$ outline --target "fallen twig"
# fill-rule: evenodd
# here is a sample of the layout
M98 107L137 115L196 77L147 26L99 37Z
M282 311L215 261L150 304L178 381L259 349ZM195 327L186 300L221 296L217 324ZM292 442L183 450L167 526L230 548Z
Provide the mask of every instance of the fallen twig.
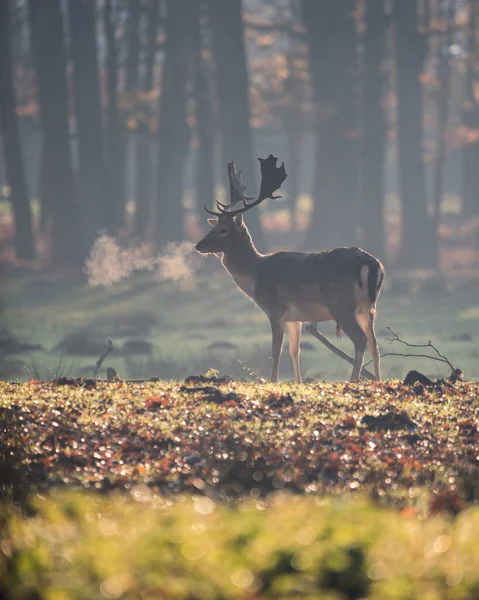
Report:
M397 353L393 352L389 352L380 354L381 358L389 356L393 356L413 358L424 358L437 361L445 364L449 364L448 362L438 357L422 354ZM370 360L365 366L369 365L374 361Z
M96 379L99 371L104 360L108 354L114 350L114 346L112 341L111 338L108 338L108 345L106 349L100 357L97 362L95 368L93 376L94 379Z
M390 327L386 327L394 336L394 338L387 338L390 344L396 341L405 345L409 347L424 348L432 348L442 360L442 362L446 362L453 372L455 368L449 359L445 356L435 347L429 339L428 344L415 344L409 343L399 338L398 334ZM435 359L435 357L427 357L431 359Z
M424 358L447 364L453 373L456 369L449 359L440 352L434 344L429 340L427 344L415 344L404 341L398 335L391 327L385 327L393 334L394 338L386 338L390 345L394 342L398 342L408 347L415 348L430 348L435 351L438 356L433 356L422 354L417 354L401 353L389 352L381 354L381 358L389 356L396 356L412 358ZM372 361L371 359L365 366L369 365Z
M304 328L328 348L328 349L341 358L354 366L354 359L350 356L338 348L333 344L323 335L317 330L315 323L310 323ZM361 371L361 375L367 379L375 381L375 376L364 366Z

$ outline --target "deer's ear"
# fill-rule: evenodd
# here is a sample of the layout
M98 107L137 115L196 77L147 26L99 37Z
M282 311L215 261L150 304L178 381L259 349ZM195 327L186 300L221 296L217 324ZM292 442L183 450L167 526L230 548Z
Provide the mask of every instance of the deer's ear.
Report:
M218 222L218 219L214 218L208 218L207 221L213 228Z
M240 226L243 225L244 221L243 220L243 215L241 214L234 217L234 221L236 225Z

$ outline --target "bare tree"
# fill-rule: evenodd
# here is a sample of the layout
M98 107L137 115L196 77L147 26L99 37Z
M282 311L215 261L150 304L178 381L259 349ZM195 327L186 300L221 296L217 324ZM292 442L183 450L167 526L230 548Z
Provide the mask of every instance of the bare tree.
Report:
M358 191L357 99L356 94L357 36L354 14L355 0L321 0L302 0L302 14L307 33L311 73L317 112L317 145L316 168L318 194L314 206L310 226L305 244L309 247L325 247L351 244L355 241L356 203Z
M252 185L255 180L253 164L253 143L249 121L250 117L249 82L244 41L244 31L241 0L208 0L209 13L214 43L214 55L216 63L220 121L222 137L222 156L229 160L235 157L242 166L244 179L247 184ZM260 223L260 215L256 210L248 219L248 225L254 236L259 249L264 251L265 245L264 237Z
M11 27L10 0L3 0L0 4L0 132L5 160L7 176L11 191L11 197L14 219L14 238L15 250L17 258L31 259L35 257L35 247L32 228L32 218L29 197L26 184L22 154L21 150L16 112L16 103L13 80L11 41Z

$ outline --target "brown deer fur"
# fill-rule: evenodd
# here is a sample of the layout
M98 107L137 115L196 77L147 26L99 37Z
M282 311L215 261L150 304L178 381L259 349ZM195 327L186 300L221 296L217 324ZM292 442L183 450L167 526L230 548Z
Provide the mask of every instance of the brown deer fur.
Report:
M222 263L238 286L265 312L271 322L273 362L271 380L277 382L285 325L289 332L289 343L296 381L301 384L299 360L301 329L302 322L336 321L337 327L349 336L355 346L355 360L351 380L359 379L363 363L365 349L368 342L373 360L376 379L380 381L380 357L374 329L377 301L384 278L384 269L379 260L358 247L343 247L317 253L280 252L265 255L258 253L240 213L221 211L217 219L209 221L214 227L196 246L197 252L222 254Z

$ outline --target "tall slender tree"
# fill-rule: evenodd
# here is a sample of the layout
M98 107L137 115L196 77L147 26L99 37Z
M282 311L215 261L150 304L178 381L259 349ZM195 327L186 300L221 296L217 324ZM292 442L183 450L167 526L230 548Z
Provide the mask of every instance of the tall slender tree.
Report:
M444 192L447 143L446 139L450 109L451 81L451 72L450 49L453 43L453 30L455 23L455 5L453 0L448 0L442 4L439 15L445 24L444 40L440 48L440 55L438 59L438 79L439 85L437 101L437 130L436 157L433 186L433 224L435 233L436 253L437 258L439 262L439 230L441 218L441 212Z
M140 41L140 2L137 0L129 0L127 5L128 7L127 34L127 46L126 65L125 69L126 75L126 84L125 86L127 91L137 91L139 82Z
M317 115L316 200L305 245L309 247L327 247L355 243L355 225L357 214L358 182L357 103L356 90L357 64L357 35L354 14L355 0L321 0L302 0L302 12L307 34L312 81L317 111Z
M384 79L383 70L388 22L385 11L384 0L367 0L365 14L365 32L363 42L364 53L362 77L362 149L360 162L361 168L361 200L360 219L363 236L361 242L364 247L383 261L386 259L384 207L385 193L385 165L386 131L384 104Z
M138 123L136 177L136 206L135 227L137 234L144 237L147 232L152 216L152 146L150 120L151 114L146 114L144 119ZM144 68L139 81L140 88L144 93L152 91L154 85L154 70L157 51L157 40L159 28L160 0L149 0L145 12L146 28L145 26Z
M51 141L51 136L46 135L44 124L48 118L44 113L48 98L46 85L40 81L44 79L45 59L45 54L42 49L43 40L39 36L39 26L33 22L34 13L29 9L31 14L30 25L30 41L31 57L36 77L36 92L41 133L40 162L40 177L38 194L40 209L40 217L39 221L40 229L43 233L48 233L51 228L54 207L55 185L54 179L55 175L54 152L51 151L48 146Z
M168 0L165 30L166 39L160 98L159 159L157 178L158 201L157 206L157 238L160 243L181 241L184 236L184 214L182 204L183 182L183 172L190 141L190 131L187 122L186 104L188 96L187 89L190 72L189 68L193 54L196 19L189 0Z
M124 91L129 98L129 103L133 108L133 112L138 115L139 102L140 60L141 45L140 40L141 14L143 8L138 0L127 0L126 36L125 81ZM137 123L135 129L126 128L124 142L125 161L134 165L133 192L133 199L138 207L138 196L137 194L139 181L138 172L138 147L141 142L139 138L139 134L141 129L138 124L138 119L135 119Z
M418 30L418 0L395 0L394 11L396 42L397 91L398 101L398 139L399 185L402 207L402 224L400 264L405 267L436 267L435 236L432 219L428 216L423 153L422 101L420 78L427 52L427 41L425 35Z
M31 44L36 76L37 94L40 107L40 118L44 152L48 152L50 182L47 189L51 197L52 227L51 256L54 263L77 265L82 263L87 251L84 230L83 215L79 209L72 163L72 156L69 131L68 98L63 14L59 0L45 0L40 3L35 0L30 0L29 4L31 31Z
M211 103L212 99L212 91L209 86L208 69L204 54L203 42L204 24L202 10L197 10L197 29L195 41L195 79L194 83L195 105L195 112L199 145L197 155L196 173L197 207L203 217L203 206L209 206L214 195L214 140Z
M249 79L244 39L244 31L241 0L208 0L209 13L214 43L214 54L216 63L220 121L222 137L222 162L234 160L242 171L244 181L252 194L254 187L256 170L253 161L253 140L250 125ZM247 218L248 226L259 249L265 249L264 235L261 228L259 211L252 211Z
M74 68L74 99L79 162L79 180L82 203L82 209L85 211L89 238L93 239L98 229L109 228L109 211L111 203L111 188L109 184L104 153L102 112L100 96L96 31L95 1L89 0L70 0L68 5L69 9L73 64Z
M467 130L479 130L479 103L475 91L475 87L477 80L477 72L476 67L478 56L478 46L477 42L479 21L479 4L474 0L468 0L467 5L468 13L467 36L467 49L465 102L462 112L462 122ZM467 218L479 216L479 140L473 139L463 148L463 192L463 216Z
M14 219L14 241L16 257L26 259L31 259L35 257L35 247L32 228L32 218L29 197L26 184L22 154L21 150L16 112L16 103L13 80L11 41L11 27L10 0L3 0L0 4L0 135L2 139L6 166L7 176L11 191L11 197Z
M112 0L105 0L103 18L106 43L106 58L107 78L108 100L106 114L106 154L108 158L108 165L111 194L111 203L108 218L108 229L112 234L123 224L125 209L125 160L124 143L120 121L118 91L118 51L116 39L116 21L113 12Z
M154 88L155 66L158 44L158 39L159 23L162 5L164 4L165 0L149 0L148 9L146 12L147 25L146 30L145 67L144 72L144 87L148 92Z

